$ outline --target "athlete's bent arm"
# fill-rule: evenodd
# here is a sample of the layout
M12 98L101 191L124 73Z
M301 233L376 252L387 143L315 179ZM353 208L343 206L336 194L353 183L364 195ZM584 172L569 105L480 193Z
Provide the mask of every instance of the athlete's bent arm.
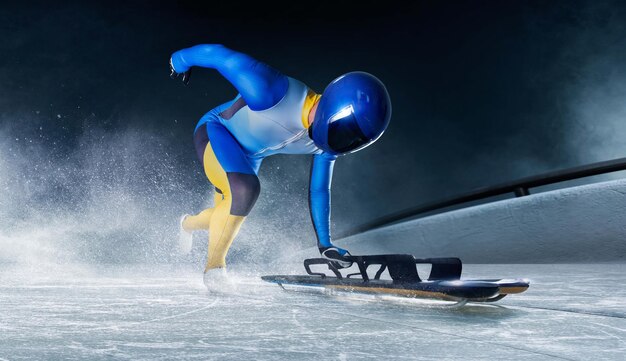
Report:
M245 54L240 53L218 44L203 44L180 50L174 53L171 58L171 66L176 73L185 73L193 66L198 66L215 69L223 76L236 88L251 110L259 111L271 108L281 100L287 92L288 80L286 76L269 66Z

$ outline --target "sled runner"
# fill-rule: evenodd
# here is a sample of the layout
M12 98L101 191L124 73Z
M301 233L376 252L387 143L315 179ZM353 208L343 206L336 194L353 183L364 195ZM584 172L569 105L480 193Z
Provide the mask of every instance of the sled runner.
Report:
M388 255L348 256L354 262L353 266L347 269L340 269L335 266L332 260L321 258L306 259L303 264L308 275L278 275L262 276L263 280L280 285L281 287L288 286L316 287L331 290L357 293L389 295L414 298L422 298L461 302L493 302L501 299L508 295L523 292L529 287L529 281L524 279L475 279L461 280L462 262L457 258L435 258L417 259L413 256L408 254L392 254ZM428 278L423 279L419 276L416 264L432 264ZM312 270L310 266L326 266L333 275L326 274L324 269L317 271ZM373 276L368 271L370 266L378 266ZM391 279L385 279L381 278L386 269ZM358 267L358 272L348 273L354 266Z

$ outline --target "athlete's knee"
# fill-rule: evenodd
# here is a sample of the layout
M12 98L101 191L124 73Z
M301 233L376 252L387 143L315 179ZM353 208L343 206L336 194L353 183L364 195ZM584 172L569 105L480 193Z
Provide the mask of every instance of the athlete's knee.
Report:
M228 172L227 175L231 191L232 200L230 213L233 215L243 216L247 216L253 207L260 193L260 182L258 178L255 174L250 174L234 172Z
M207 145L209 141L205 123L194 132L193 140L196 153L201 164L204 164L204 153Z
M207 145L210 141L209 136L209 129L223 128L222 124L219 121L217 110L213 109L204 115L200 120L194 132L193 141L194 145L198 158L203 165L204 163L204 155Z

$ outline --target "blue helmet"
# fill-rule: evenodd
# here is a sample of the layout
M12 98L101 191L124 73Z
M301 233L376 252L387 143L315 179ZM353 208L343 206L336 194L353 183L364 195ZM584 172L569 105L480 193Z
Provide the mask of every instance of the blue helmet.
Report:
M389 95L383 83L377 78L367 72L351 72L341 76L334 80L326 87L318 104L313 123L309 129L310 135L316 146L326 152L337 155L354 152L371 144L381 136L389 124L391 115L391 103Z

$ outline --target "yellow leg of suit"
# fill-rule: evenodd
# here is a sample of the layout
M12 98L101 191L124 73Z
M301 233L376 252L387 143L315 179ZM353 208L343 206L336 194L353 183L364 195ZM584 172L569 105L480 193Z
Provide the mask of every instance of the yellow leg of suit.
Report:
M184 220L182 225L184 230L188 231L201 230L208 230L210 227L210 220L214 212L215 207L216 207L221 203L223 199L223 195L216 191L214 195L214 207L206 209L196 215L191 216L187 216Z
M226 266L225 259L227 253L245 218L244 216L231 215L232 194L226 173L218 161L215 155L210 143L206 147L204 154L204 166L205 172L211 183L222 191L223 198L210 212L207 210L201 212L201 219L205 219L204 226L206 223L206 219L209 219L209 234L208 257L205 272L211 269L224 267Z

